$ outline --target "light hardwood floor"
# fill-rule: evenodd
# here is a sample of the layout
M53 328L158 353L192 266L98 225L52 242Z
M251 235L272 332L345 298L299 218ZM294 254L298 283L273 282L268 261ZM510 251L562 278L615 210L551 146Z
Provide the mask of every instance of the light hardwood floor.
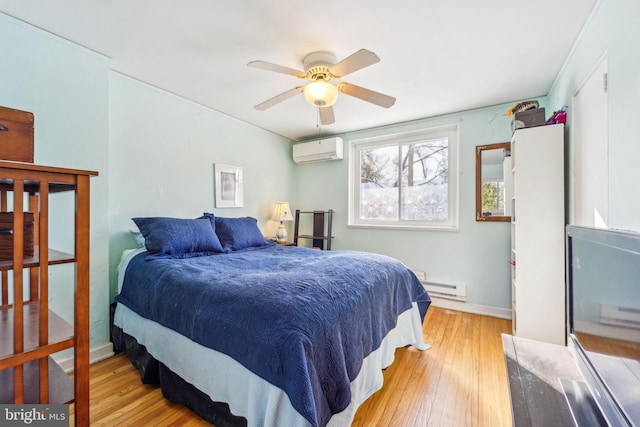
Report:
M384 386L364 403L357 412L353 426L395 426L402 427L425 426L488 426L495 427L512 425L506 371L501 341L501 333L510 333L512 323L507 320L431 307L425 320L423 329L425 341L433 347L425 351L407 348L397 350L394 363L384 371ZM132 367L125 355L121 354L91 366L90 376L91 426L202 426L209 425L188 409L164 399L158 386L141 384L137 370Z

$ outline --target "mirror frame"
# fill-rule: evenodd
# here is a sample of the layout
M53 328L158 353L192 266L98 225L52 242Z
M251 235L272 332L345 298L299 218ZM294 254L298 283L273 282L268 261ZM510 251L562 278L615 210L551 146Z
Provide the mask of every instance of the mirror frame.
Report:
M481 206L482 208L482 152L488 150L510 148L510 142L502 142L504 143L499 143L476 146L476 222L511 222L511 216L501 215L483 216Z

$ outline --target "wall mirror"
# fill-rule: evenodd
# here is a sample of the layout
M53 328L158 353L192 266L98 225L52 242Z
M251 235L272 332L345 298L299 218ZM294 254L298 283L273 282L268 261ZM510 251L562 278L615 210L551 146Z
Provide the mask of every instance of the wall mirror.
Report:
M476 221L511 221L511 198L512 190L511 175L510 142L500 143L476 146Z

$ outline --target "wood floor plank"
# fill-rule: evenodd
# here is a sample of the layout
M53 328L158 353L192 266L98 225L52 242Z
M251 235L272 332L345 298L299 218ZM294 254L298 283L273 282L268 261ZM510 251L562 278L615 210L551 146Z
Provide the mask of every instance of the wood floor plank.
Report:
M356 427L389 426L405 427L424 426L487 426L510 427L512 423L506 371L500 335L511 331L511 321L439 308L431 307L424 322L423 331L425 341L433 347L422 352L412 347L397 349L393 364L383 372L384 384L382 389L372 395L358 410L352 425ZM163 396L158 386L142 384L138 373L123 353L91 366L90 380L91 402L91 426L205 426L210 425L184 406L167 401Z
M482 364L479 369L480 375L480 382L479 389L484 391L479 395L480 413L480 425L494 425L498 427L511 425L511 414L509 406L504 405L500 397L508 393L508 381L502 348L484 341L480 351L490 357L484 357L480 359ZM482 317L483 335L495 336L499 336L503 333L510 333L509 327L503 322L491 317ZM498 360L502 363L494 363L493 360Z

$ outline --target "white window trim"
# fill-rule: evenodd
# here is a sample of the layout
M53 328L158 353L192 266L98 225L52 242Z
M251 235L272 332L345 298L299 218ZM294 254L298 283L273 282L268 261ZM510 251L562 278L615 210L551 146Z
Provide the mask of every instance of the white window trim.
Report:
M347 228L402 229L441 231L457 231L459 227L459 182L458 178L459 162L459 127L457 123L449 125L385 135L349 140L349 152L348 219ZM399 144L436 138L445 136L449 138L448 156L449 160L448 171L448 207L449 217L448 221L438 222L433 221L381 220L359 220L360 172L360 160L359 151L364 147L370 147Z

